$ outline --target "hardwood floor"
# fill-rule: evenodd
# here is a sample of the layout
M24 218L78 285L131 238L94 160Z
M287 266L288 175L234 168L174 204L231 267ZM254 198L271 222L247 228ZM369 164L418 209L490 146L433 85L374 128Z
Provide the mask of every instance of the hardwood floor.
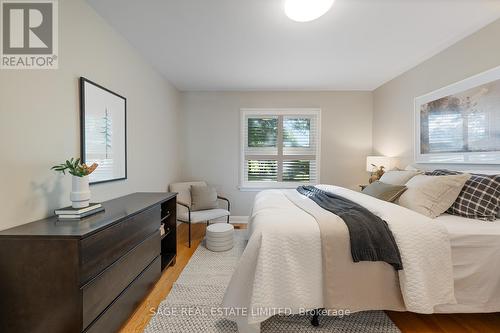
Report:
M389 316L400 329L404 333L489 333L500 332L500 313L488 314L466 314L436 315L423 315L406 312L386 312ZM142 332L148 323L152 315L162 300L167 296L176 280L184 268L203 238L205 231L205 225L201 224L197 225L193 225L192 230L193 240L191 249L187 247L187 225L181 224L178 228L178 254L176 264L172 267L170 267L164 272L154 288L124 325L120 332L123 333ZM235 225L236 228L245 228L245 225Z
M500 332L500 313L486 314L442 314L424 315L407 312L387 312L390 318L400 329L404 333L421 333L425 332L448 333L489 333Z
M188 229L186 224L180 224L177 230L177 253L176 264L166 269L153 289L136 310L119 332L123 333L142 332L148 323L155 310L157 309L162 300L166 298L173 285L193 254L203 238L205 234L205 224L192 224L192 245L190 249L188 246Z

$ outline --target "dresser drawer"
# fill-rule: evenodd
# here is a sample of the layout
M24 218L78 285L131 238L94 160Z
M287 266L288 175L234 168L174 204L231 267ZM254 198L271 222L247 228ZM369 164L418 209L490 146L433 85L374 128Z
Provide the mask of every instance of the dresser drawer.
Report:
M161 261L159 256L148 267L148 268L141 273L134 282L127 287L123 292L90 327L85 330L85 333L107 333L116 332L132 313L155 283L161 275Z
M134 248L128 253L97 276L82 288L83 302L83 328L87 327L125 288L160 254L160 232L156 232Z
M80 283L84 284L144 240L151 234L159 229L161 216L161 207L158 205L125 220L86 238L84 238L81 242Z

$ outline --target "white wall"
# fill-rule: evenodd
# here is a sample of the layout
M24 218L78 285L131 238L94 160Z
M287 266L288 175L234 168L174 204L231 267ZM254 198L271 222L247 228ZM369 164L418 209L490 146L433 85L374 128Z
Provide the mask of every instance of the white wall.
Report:
M500 21L499 19L481 30L466 38L400 76L383 85L374 91L374 106L373 139L374 151L384 155L401 157L401 167L414 162L414 98L500 65ZM460 170L499 169L499 166L433 165L421 165L425 168L445 167Z
M242 192L237 188L239 183L240 125L240 108L318 107L322 109L321 176L321 182L354 188L359 184L365 182L368 176L365 170L365 157L372 152L372 94L368 92L184 92L182 96L183 155L182 174L184 180L205 180L218 187L219 191L231 199L233 205L232 214L238 216L249 215L256 192Z
M92 186L93 200L100 201L137 191L165 191L169 182L179 179L178 147L179 92L141 59L137 52L82 0L59 0L59 70L0 70L0 230L51 215L53 209L69 204L70 176L63 177L48 169L52 166L72 156L79 156L79 110L78 77L84 76L126 97L128 104L128 180Z

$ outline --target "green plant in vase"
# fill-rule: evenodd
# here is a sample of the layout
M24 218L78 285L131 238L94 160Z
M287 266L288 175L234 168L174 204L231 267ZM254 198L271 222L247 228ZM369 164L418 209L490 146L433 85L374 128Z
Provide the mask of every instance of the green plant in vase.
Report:
M65 163L53 166L51 169L60 172L64 173L65 175L67 170L72 176L82 177L90 175L93 171L97 168L98 164L94 163L89 167L84 163L82 163L80 158L71 158L70 160L66 160Z
M98 164L94 163L89 167L87 164L82 162L80 158L72 158L62 163L54 166L50 169L65 174L67 172L72 175L72 190L70 194L70 198L73 208L81 208L88 207L90 203L89 175L97 169Z

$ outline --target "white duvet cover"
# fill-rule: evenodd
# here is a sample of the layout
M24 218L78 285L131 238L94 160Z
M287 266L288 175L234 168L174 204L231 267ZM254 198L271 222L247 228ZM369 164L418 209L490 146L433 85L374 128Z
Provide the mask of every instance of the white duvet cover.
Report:
M248 309L244 316L231 318L237 321L240 332L259 332L259 323L273 315L273 309L291 309L293 314L308 309L323 308L321 249L320 234L316 220L309 214L289 199L300 196L296 190L268 190L258 194L255 200L253 213L249 223L249 242L225 294L223 305L229 307ZM376 199L354 191L329 185L320 185L319 188L341 195L362 205L388 222L401 252L404 270L399 272L400 284L406 308L410 311L422 313L433 313L437 305L455 303L450 243L445 227L426 217L402 207Z

